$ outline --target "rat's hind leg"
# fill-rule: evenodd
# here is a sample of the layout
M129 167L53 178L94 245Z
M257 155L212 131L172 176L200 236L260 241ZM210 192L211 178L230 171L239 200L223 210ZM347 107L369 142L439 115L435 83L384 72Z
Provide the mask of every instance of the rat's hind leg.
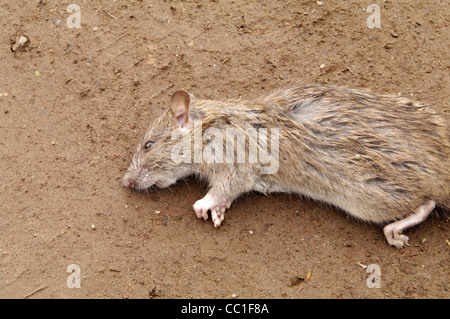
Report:
M398 221L392 223L385 226L383 230L389 244L394 246L398 248L402 248L407 243L409 238L405 235L402 234L403 231L420 223L424 221L433 210L437 204L431 200L425 204L417 208L414 214L410 215L407 217Z

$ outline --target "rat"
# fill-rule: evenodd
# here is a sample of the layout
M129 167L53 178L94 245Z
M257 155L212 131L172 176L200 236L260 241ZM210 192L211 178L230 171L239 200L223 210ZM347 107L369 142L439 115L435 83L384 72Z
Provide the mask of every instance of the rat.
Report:
M399 96L374 94L368 91L329 85L312 84L282 88L254 99L230 99L222 101L196 99L183 89L174 92L164 113L153 121L140 142L122 181L123 186L138 190L146 190L152 187L165 188L186 177L194 175L208 182L209 190L205 196L194 203L193 208L198 218L208 219L208 211L215 226L219 226L232 202L242 194L254 191L267 195L276 192L296 194L334 206L362 221L382 225L388 243L398 248L408 244L408 237L402 233L407 229L424 221L437 205L448 211L450 206L449 115L438 108Z

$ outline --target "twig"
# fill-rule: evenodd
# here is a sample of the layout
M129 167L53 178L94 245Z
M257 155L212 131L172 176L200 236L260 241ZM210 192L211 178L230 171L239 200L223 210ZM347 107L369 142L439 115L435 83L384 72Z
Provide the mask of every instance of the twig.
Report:
M134 65L130 67L125 70L120 72L116 77L115 79L117 80L121 75L137 65L144 60L146 59L143 58L139 60L133 64ZM123 53L122 51L120 54L119 52L119 55ZM117 54L116 58L118 56Z
M46 289L49 286L43 286L41 287L36 289L30 293L25 296L24 299L25 299L33 295L42 290Z
M350 69L351 68L347 66L347 70L352 74L356 76L356 74Z
M102 11L105 12L107 14L111 17L115 19L116 21L118 18L114 16L105 10Z

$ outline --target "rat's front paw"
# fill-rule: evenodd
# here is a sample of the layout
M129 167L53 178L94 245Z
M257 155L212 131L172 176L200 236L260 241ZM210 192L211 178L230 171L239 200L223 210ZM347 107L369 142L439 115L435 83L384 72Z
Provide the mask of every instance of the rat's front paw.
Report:
M224 214L226 209L230 207L231 203L231 200L227 200L220 202L214 201L208 193L205 197L197 201L193 206L194 211L195 211L198 218L202 218L206 221L208 218L208 211L211 210L211 217L215 227L218 227L224 219Z
M211 199L210 199L208 195L205 196L205 197L195 202L196 203L192 206L198 218L202 218L206 221L208 218L208 210L209 210L213 207L213 203Z

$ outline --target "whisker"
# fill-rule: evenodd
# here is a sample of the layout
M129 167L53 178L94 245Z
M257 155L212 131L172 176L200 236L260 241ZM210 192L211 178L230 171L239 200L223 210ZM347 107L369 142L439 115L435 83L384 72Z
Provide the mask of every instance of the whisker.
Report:
M173 183L177 181L173 179L171 179L169 178L158 174L156 176L158 177L163 178Z
M150 189L154 190L158 193L160 193L158 189L153 185L148 188L147 187L147 192L149 188Z
M190 186L187 182L185 178L182 179L183 181L188 187L190 190Z

